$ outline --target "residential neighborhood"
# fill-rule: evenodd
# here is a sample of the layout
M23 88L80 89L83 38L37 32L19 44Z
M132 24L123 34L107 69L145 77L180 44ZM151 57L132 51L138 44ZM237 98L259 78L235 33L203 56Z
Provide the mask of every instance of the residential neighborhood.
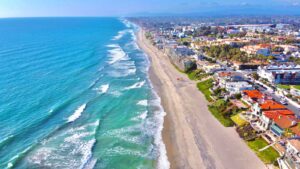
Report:
M206 22L201 23L193 21L182 23L170 22L158 23L154 21L140 19L136 21L147 30L146 36L158 49L164 53L178 70L187 74L189 78L198 82L197 87L204 95L209 103L209 111L226 127L235 127L239 135L267 166L284 169L300 168L300 54L300 25L287 23L253 24L238 24Z

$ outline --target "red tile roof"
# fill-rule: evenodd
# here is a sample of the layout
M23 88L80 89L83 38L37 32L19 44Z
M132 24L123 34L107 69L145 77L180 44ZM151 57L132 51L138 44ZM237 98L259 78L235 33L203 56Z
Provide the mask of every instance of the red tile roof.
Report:
M292 132L298 136L300 136L300 128L297 124L296 126L291 127Z
M291 140L288 141L288 142L299 151L300 151L300 141L295 139Z
M277 116L274 120L274 121L280 128L285 129L289 128L296 125L297 123L296 119L293 115L293 117L278 115L280 116Z
M275 101L271 100L265 100L264 102L260 104L260 108L263 110L282 110L287 108L283 105Z
M230 72L221 72L217 74L220 76L218 77L227 77L232 75L232 73Z
M274 117L274 115L275 115L279 116L277 115L288 116L293 116L295 115L294 112L291 111L287 109L283 110L277 110L265 111L263 112L266 116L270 118L270 117Z
M262 99L264 97L263 93L262 93L258 90L244 90L243 93L252 99Z

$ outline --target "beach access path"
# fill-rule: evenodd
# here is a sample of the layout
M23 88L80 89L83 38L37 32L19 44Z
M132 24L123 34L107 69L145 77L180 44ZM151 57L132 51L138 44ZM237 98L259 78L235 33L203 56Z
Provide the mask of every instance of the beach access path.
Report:
M196 82L189 80L186 75L176 70L169 60L167 56L157 49L148 41L144 35L144 30L141 29L137 34L137 38L139 46L148 56L151 62L149 73L150 78L155 90L161 98L162 104L167 114L164 121L163 138L166 147L168 159L172 169L260 169L267 168L264 164L238 135L233 127L227 128L223 126L212 116L207 107L208 103L201 92L196 87Z

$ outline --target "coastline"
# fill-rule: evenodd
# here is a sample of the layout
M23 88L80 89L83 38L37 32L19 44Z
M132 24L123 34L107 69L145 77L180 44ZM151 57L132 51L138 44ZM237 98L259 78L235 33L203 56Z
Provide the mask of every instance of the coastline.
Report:
M168 159L170 163L170 168L204 168L245 169L258 169L267 168L259 159L247 146L239 137L233 128L225 128L212 116L207 107L208 104L201 92L195 87L196 83L188 79L185 74L178 72L169 61L167 57L160 51L159 51L146 40L144 34L144 30L141 29L137 34L137 42L139 46L148 56L150 61L149 76L155 91L157 92L161 99L161 103L166 113L162 135L166 148ZM184 79L178 82L177 78Z

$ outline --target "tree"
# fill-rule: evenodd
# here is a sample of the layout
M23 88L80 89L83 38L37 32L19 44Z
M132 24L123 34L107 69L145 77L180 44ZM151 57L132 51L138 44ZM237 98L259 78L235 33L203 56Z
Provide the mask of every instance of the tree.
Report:
M253 78L256 80L260 79L259 78L259 76L256 72L252 74Z
M270 56L272 55L268 56L268 60L271 61L275 59L274 56Z

